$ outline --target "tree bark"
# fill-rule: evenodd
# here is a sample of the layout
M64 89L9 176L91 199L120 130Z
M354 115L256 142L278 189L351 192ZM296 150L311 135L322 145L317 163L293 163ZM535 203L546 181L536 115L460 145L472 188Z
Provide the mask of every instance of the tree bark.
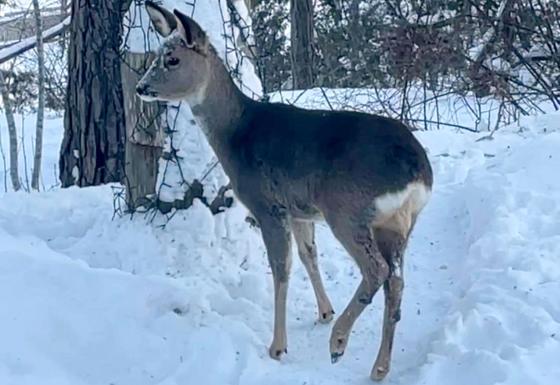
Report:
M292 75L294 88L305 89L313 86L313 55L313 7L312 0L290 0L291 10L291 47Z
M0 91L9 133L10 151L10 175L14 191L20 190L21 186L18 169L18 151L17 134L13 112L11 103L9 97L9 93L7 85L5 81L4 75L2 70L0 70Z
M122 36L122 21L123 9L128 1L75 0L72 5L72 21L70 27L69 57L68 61L69 73L64 124L65 127L59 162L61 183L64 188L73 185L83 186L98 185L104 183L122 181L124 170L124 147L125 126L119 52Z
M41 15L38 0L33 0L34 13L36 25L38 64L38 102L36 126L35 151L31 185L34 190L39 190L39 181L41 169L41 165L43 141L43 122L44 118L45 90L45 74L44 55L43 44Z

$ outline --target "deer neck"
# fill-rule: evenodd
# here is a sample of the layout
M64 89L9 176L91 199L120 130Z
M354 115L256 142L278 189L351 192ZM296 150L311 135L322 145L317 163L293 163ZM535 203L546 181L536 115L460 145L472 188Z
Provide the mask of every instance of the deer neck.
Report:
M253 101L242 93L234 83L229 73L219 57L214 52L210 52L209 63L211 70L206 84L199 94L188 101L196 121L204 133L217 156L220 157L227 149L228 138L232 136L238 126L240 120L247 107Z

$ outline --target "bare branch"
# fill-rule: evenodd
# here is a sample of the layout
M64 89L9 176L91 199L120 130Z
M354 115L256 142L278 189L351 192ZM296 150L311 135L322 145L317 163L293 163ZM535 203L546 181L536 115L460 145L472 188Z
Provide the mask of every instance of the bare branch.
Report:
M1 64L27 51L36 47L38 42L37 36L32 36L34 37L27 38L21 41L8 46L0 50L0 64ZM52 39L64 33L69 26L70 25L71 17L69 16L60 23L44 31L42 34L43 41L47 41Z

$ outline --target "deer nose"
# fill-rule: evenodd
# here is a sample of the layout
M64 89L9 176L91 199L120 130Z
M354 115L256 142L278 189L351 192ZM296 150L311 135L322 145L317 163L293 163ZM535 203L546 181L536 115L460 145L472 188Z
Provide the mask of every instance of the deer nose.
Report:
M144 83L141 83L136 86L136 93L139 95L144 95L146 94L149 87L148 85Z

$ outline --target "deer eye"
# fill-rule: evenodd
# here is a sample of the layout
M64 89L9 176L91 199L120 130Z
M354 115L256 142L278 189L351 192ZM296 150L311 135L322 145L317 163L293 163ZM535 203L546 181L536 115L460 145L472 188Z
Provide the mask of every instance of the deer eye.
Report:
M174 57L169 57L166 62L168 66L177 66L179 64L180 60L178 58Z

